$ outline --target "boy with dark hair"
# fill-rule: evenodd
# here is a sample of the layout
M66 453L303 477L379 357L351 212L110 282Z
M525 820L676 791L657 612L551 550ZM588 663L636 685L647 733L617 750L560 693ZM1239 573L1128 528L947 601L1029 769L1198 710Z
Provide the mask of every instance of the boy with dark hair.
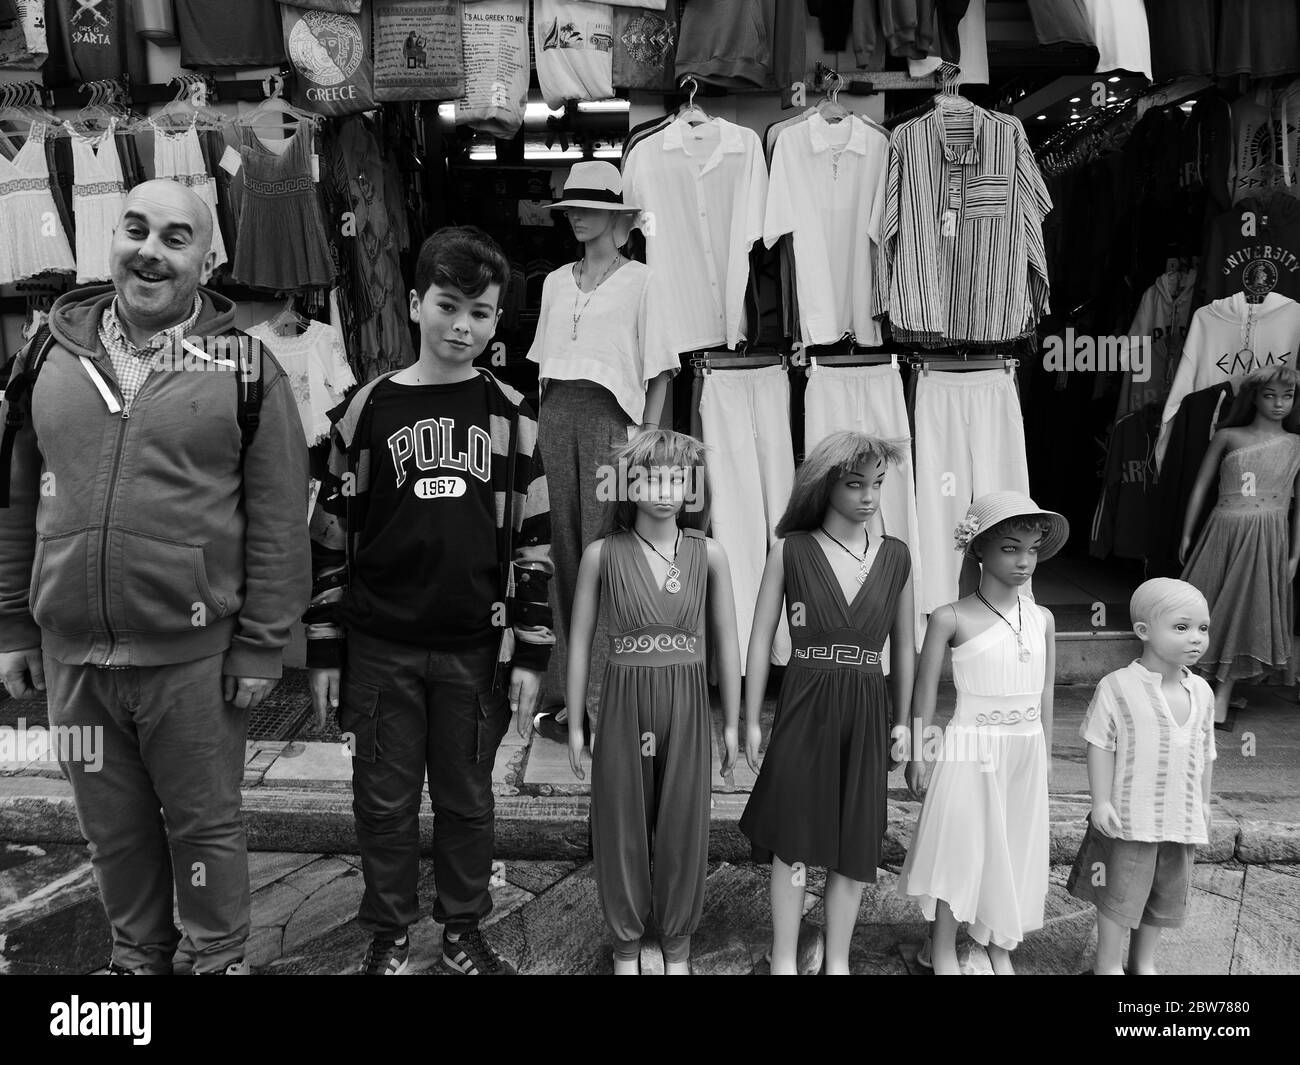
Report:
M408 927L416 921L421 787L427 773L434 825L435 920L445 925L442 963L456 973L506 976L514 971L485 943L477 926L493 907L488 890L493 850L492 764L513 712L520 735L526 735L554 639L547 593L550 574L548 501L534 414L519 393L472 364L494 335L510 267L491 237L474 227L451 227L437 231L420 249L409 311L421 334L417 363L372 381L357 392L332 432L329 468L312 520L314 587L307 623L309 666L318 721L333 707L353 753L354 810L366 882L358 922L374 937L360 969L366 975L399 975L409 964Z

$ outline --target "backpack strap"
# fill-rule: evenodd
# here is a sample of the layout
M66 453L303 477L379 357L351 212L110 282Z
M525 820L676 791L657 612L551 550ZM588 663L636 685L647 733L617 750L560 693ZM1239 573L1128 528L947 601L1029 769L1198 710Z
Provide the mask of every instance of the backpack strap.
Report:
M13 368L4 392L6 412L3 434L0 438L0 509L9 507L13 452L17 436L25 423L31 408L31 398L38 373L56 342L46 322L41 325L31 340L13 361Z
M263 345L256 339L240 331L237 335L239 368L237 387L237 416L241 437L241 464L258 428L264 391L264 377L265 365Z

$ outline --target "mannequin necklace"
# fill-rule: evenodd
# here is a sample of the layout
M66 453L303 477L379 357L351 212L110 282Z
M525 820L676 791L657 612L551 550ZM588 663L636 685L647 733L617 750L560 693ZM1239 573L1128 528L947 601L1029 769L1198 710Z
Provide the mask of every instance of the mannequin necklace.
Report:
M675 563L681 539L681 531L679 527L677 534L671 559L664 555L647 539L636 530L632 530L639 539L644 543L659 557L668 563L667 578L665 585L665 590L672 595L680 591L681 585L679 580L680 570Z
M853 558L859 562L859 568L856 578L859 584L863 584L870 571L870 567L866 559L866 551L860 556L831 534L823 526L819 528L825 535ZM869 546L869 536L866 542Z
M1008 618L1004 615L985 598L981 590L977 589L976 594L980 601L1007 624L1014 634L1018 651L1018 657L1021 662L1028 662L1030 658L1029 648L1025 646L1022 636L1023 630L1023 617L1021 600L1017 595L1017 609L1020 628L1013 627Z
M603 282L610 276L620 260L621 256L617 251L610 263L586 297L579 309L579 298L582 294L583 269L585 264L585 259L578 263L578 273L572 317L572 328L571 339L576 340L579 323L596 291Z

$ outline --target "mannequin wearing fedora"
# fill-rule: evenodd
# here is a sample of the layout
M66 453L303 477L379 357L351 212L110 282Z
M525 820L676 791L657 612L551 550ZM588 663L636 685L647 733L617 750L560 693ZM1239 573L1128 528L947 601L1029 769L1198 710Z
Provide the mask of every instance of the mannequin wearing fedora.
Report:
M636 219L637 207L623 202L621 173L611 163L596 161L574 164L566 180L563 198L550 208L564 211L583 252L580 261L559 268L545 278L538 327L528 358L538 363L541 392L539 428L548 476L552 520L553 596L558 644L544 686L544 708L558 710L566 691L567 635L582 552L599 534L621 479L601 475L609 466L611 449L626 443L639 426L658 427L670 378L679 366L677 354L666 341L661 316L652 313L649 268L620 254ZM609 633L603 611L597 625L585 709L594 722ZM551 737L564 739L562 729Z
M915 898L932 927L930 954L936 974L959 974L955 937L959 923L968 923L971 938L986 947L996 974L1013 974L1010 954L1030 931L1042 927L1049 872L1048 774L1050 762L1055 664L1053 617L1020 592L1038 563L1059 551L1069 535L1065 517L1041 509L1019 492L1002 491L977 498L954 533L957 550L980 560L983 575L974 594L937 609L929 619L913 695L911 736L901 733L895 742L911 741L906 779L912 794L925 799L897 887L901 896ZM958 704L939 743L933 725L940 670L949 647Z

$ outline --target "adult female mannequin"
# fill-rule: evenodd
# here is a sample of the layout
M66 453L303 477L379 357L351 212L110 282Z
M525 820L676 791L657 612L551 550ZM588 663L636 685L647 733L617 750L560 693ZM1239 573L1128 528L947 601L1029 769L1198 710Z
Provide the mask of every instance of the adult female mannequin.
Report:
M564 700L567 635L582 550L598 536L614 491L625 482L608 468L610 449L625 443L639 427L658 428L670 378L679 366L677 353L667 344L660 319L650 305L649 268L620 254L635 220L636 207L622 203L622 176L613 164L596 161L575 164L566 181L563 198L550 207L564 211L583 250L581 260L553 271L545 280L536 336L528 358L538 363L542 390L538 438L547 474L552 528L553 592L557 642L544 688L544 707L557 711ZM608 641L603 617L595 633L586 708L594 721ZM566 739L560 728L554 738Z

